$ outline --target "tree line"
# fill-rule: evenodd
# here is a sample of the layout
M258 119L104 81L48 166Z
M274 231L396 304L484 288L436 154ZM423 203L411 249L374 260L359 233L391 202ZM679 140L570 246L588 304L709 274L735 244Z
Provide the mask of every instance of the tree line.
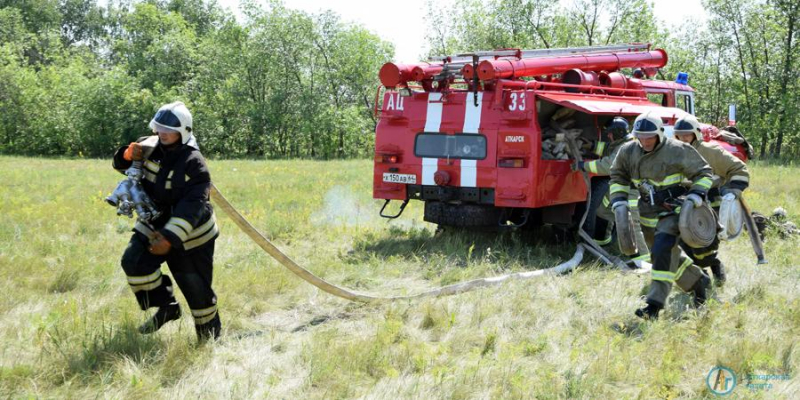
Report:
M181 98L193 112L195 131L205 153L225 157L310 157L323 159L371 155L375 124L372 112L379 67L393 56L393 46L361 27L343 22L335 13L310 14L286 8L281 2L273 1L263 6L254 1L242 1L243 23L218 5L215 0L111 0L102 5L96 0L0 0L0 153L30 155L109 156L115 147L149 133L146 124L160 105Z
M669 63L659 72L658 79L674 80L679 72L689 72L689 84L696 89L696 113L701 121L721 126L727 126L729 103L737 106L737 125L749 139L760 157L791 159L800 155L800 94L800 56L797 43L800 32L800 3L796 0L702 0L708 17L704 22L691 17L675 28L667 26L655 15L652 3L646 0L574 0L566 4L558 0L456 0L455 6L446 8L431 2L428 12L428 40L431 45L431 55L452 54L476 49L573 47L637 42L652 43L654 47L667 49Z
M239 21L214 0L71 0L0 0L0 153L30 155L107 156L116 146L148 133L145 126L159 105L181 98L194 113L196 132L206 154L224 157L305 157L322 159L369 156L373 149L375 120L372 115L379 67L393 56L393 46L362 27L345 23L333 12L312 14L290 9L278 0L261 5L255 0L242 0ZM671 59L657 78L674 80L678 72L689 72L691 85L697 90L697 114L702 122L726 125L728 104L737 104L738 125L762 157L793 158L800 154L800 98L800 56L798 49L800 3L795 0L702 0L708 16L703 22L690 18L675 28L664 26L648 0L456 0L454 4L429 1L426 20L428 56L502 48L549 48L644 42L666 49Z

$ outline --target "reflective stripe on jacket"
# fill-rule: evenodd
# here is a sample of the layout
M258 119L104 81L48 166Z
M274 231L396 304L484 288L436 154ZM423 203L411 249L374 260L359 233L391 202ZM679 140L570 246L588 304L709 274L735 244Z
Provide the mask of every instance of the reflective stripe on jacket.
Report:
M624 137L624 139L615 141L610 143L604 147L601 159L584 162L584 170L591 173L601 176L606 176L610 175L613 162L614 159L624 144L632 140ZM605 143L604 141L599 143Z

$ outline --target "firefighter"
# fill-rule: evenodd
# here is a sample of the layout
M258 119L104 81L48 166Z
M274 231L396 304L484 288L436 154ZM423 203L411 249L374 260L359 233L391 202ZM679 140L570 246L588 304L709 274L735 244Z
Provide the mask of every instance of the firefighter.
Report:
M148 125L156 136L145 137L119 149L114 156L113 167L122 173L135 161L143 161L142 187L162 214L150 222L137 221L134 232L122 257L121 264L131 288L142 310L157 306L155 314L138 329L142 334L149 334L158 330L166 323L181 317L181 309L175 297L172 279L161 272L161 264L166 262L178 286L185 296L194 319L197 336L200 341L219 338L221 323L217 307L217 299L212 287L213 260L215 241L219 233L209 196L211 182L209 170L192 133L192 115L182 102L174 102L161 107Z
M631 184L640 191L639 207L643 226L651 226L655 231L650 248L653 265L650 288L646 298L646 306L637 310L635 314L640 318L655 319L664 307L673 283L677 284L681 289L694 294L694 304L698 307L705 303L706 291L711 279L683 253L678 245L680 204L685 200L691 201L699 207L712 184L711 168L692 146L666 137L662 121L659 117L649 112L638 116L634 123L633 134L637 141L623 145L614 161L611 171L611 182L610 193L612 208L615 212L621 207L627 207ZM693 182L689 190L680 185L685 178Z
M738 199L742 193L749 185L749 173L745 163L716 144L703 142L700 124L694 116L689 115L677 121L674 128L675 138L693 146L712 168L714 176L714 181L707 195L711 205L718 211L722 196L731 199ZM727 280L724 266L718 257L719 239L715 238L714 242L707 247L698 249L692 248L682 241L680 243L681 248L693 259L695 264L704 268L710 268L714 277L715 285L721 286Z
M599 141L595 148L595 154L601 157L600 159L578 163L579 169L583 171L592 173L598 176L606 177L610 175L613 161L622 145L634 139L629 133L629 123L625 118L618 116L606 122L603 128L603 134L608 141ZM608 194L608 185L602 189L602 200L597 207L596 212L597 216L594 231L589 233L594 235L595 241L602 247L612 242L611 234L614 221L614 216L610 207L610 200ZM639 253L632 256L632 260L636 266L641 262L649 259L649 251L639 226L638 209L638 197L632 194L629 203L630 210L633 216L635 234Z

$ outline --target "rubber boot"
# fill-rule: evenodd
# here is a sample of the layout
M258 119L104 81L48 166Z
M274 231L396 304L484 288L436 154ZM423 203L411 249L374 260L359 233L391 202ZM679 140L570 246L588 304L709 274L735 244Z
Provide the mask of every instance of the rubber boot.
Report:
M207 341L211 339L217 340L221 333L221 322L218 311L212 320L204 324L200 325L195 325L198 341L202 343Z
M714 278L714 285L720 287L724 285L726 281L726 274L725 270L724 265L721 261L717 260L715 264L710 267L710 269Z
M646 307L635 310L635 315L640 318L647 320L654 320L658 319L658 315L660 311L664 308L664 304L657 301L648 299Z
M175 302L159 308L151 318L139 327L139 332L143 334L150 334L157 331L165 324L170 321L176 320L180 318L181 314L180 305L176 302Z
M702 276L693 287L692 291L694 294L694 305L697 309L706 303L707 297L707 290L711 283L710 277L703 275Z

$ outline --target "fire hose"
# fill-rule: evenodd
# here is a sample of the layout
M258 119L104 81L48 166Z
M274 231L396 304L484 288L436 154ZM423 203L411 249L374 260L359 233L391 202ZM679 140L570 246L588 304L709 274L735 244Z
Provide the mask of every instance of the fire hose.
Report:
M539 270L514 273L500 276L476 279L437 288L414 294L397 296L377 296L358 292L335 285L315 275L295 262L274 245L245 218L233 206L223 195L212 182L210 196L214 203L226 213L233 222L263 250L291 272L312 285L332 295L353 301L368 303L386 302L400 300L407 300L450 295L462 293L485 287L496 286L514 280L522 280L547 275L559 275L570 271L577 267L583 258L584 251L588 251L605 263L615 265L626 271L630 270L621 260L608 254L599 246L581 229L589 210L585 212L578 227L579 234L586 243L579 243L572 258L565 262L550 268ZM577 151L577 147L573 138L567 138L570 147ZM582 172L588 188L590 182L587 172Z
M546 275L559 275L573 270L583 258L584 250L588 251L607 263L611 263L610 258L603 255L604 251L599 252L591 246L579 243L575 252L571 259L554 267L540 270L522 272L493 277L472 280L437 288L414 294L399 296L377 296L358 292L335 285L315 275L295 262L274 245L239 213L217 188L212 183L210 195L215 204L225 212L233 222L263 250L291 272L307 282L328 293L348 300L367 303L385 302L399 300L407 300L450 295L467 292L480 288L499 285L512 280L521 280Z

